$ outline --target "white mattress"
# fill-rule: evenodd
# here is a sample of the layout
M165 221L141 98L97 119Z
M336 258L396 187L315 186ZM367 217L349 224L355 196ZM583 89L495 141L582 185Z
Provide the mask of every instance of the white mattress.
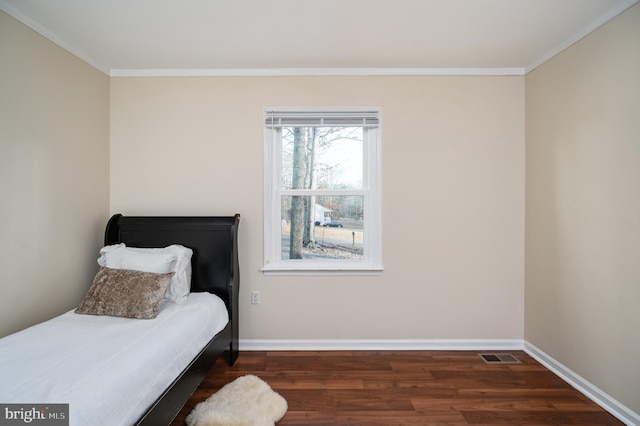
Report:
M70 425L109 425L120 426L133 424L148 408L200 351L212 337L224 328L229 320L223 300L209 293L191 293L186 302L180 305L165 301L156 319L144 320L75 314L71 311L48 321L0 339L0 403L69 403Z

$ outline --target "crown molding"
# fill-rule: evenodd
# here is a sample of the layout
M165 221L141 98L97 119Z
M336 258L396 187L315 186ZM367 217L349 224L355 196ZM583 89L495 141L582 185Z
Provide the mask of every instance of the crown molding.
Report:
M621 3L585 26L562 43L535 59L531 64L524 68L524 75L529 74L528 73L554 57L566 49L591 33L631 7L640 1L640 0L626 0Z
M226 68L222 69L112 69L110 73L112 77L232 77L245 76L249 77L260 76L275 76L279 77L286 76L503 76L524 75L524 68Z
M88 55L67 43L46 27L31 18L15 8L4 0L0 0L0 9L12 17L55 44L105 74L109 75L109 68L105 66Z

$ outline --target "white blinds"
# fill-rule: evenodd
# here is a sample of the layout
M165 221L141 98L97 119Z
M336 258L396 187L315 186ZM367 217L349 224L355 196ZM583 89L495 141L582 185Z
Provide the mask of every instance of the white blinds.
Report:
M274 108L265 110L265 124L267 128L290 127L379 127L379 110L373 108L359 109L331 110L326 110L280 109Z

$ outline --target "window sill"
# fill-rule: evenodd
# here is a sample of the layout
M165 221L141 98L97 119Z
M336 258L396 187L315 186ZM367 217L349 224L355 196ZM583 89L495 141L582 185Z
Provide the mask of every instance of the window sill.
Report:
M276 266L265 266L261 269L264 275L300 275L312 276L331 275L341 275L345 276L350 275L381 275L384 270L383 266L361 265L352 266L350 265L339 266L333 265L325 267L320 265L316 266L286 265L280 265Z

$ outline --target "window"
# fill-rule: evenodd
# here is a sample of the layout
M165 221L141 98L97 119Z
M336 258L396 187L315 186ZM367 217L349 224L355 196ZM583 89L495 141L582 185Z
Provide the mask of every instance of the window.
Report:
M380 135L379 129L380 113L378 109L297 109L271 108L265 110L265 174L264 273L376 273L381 271L380 166Z

